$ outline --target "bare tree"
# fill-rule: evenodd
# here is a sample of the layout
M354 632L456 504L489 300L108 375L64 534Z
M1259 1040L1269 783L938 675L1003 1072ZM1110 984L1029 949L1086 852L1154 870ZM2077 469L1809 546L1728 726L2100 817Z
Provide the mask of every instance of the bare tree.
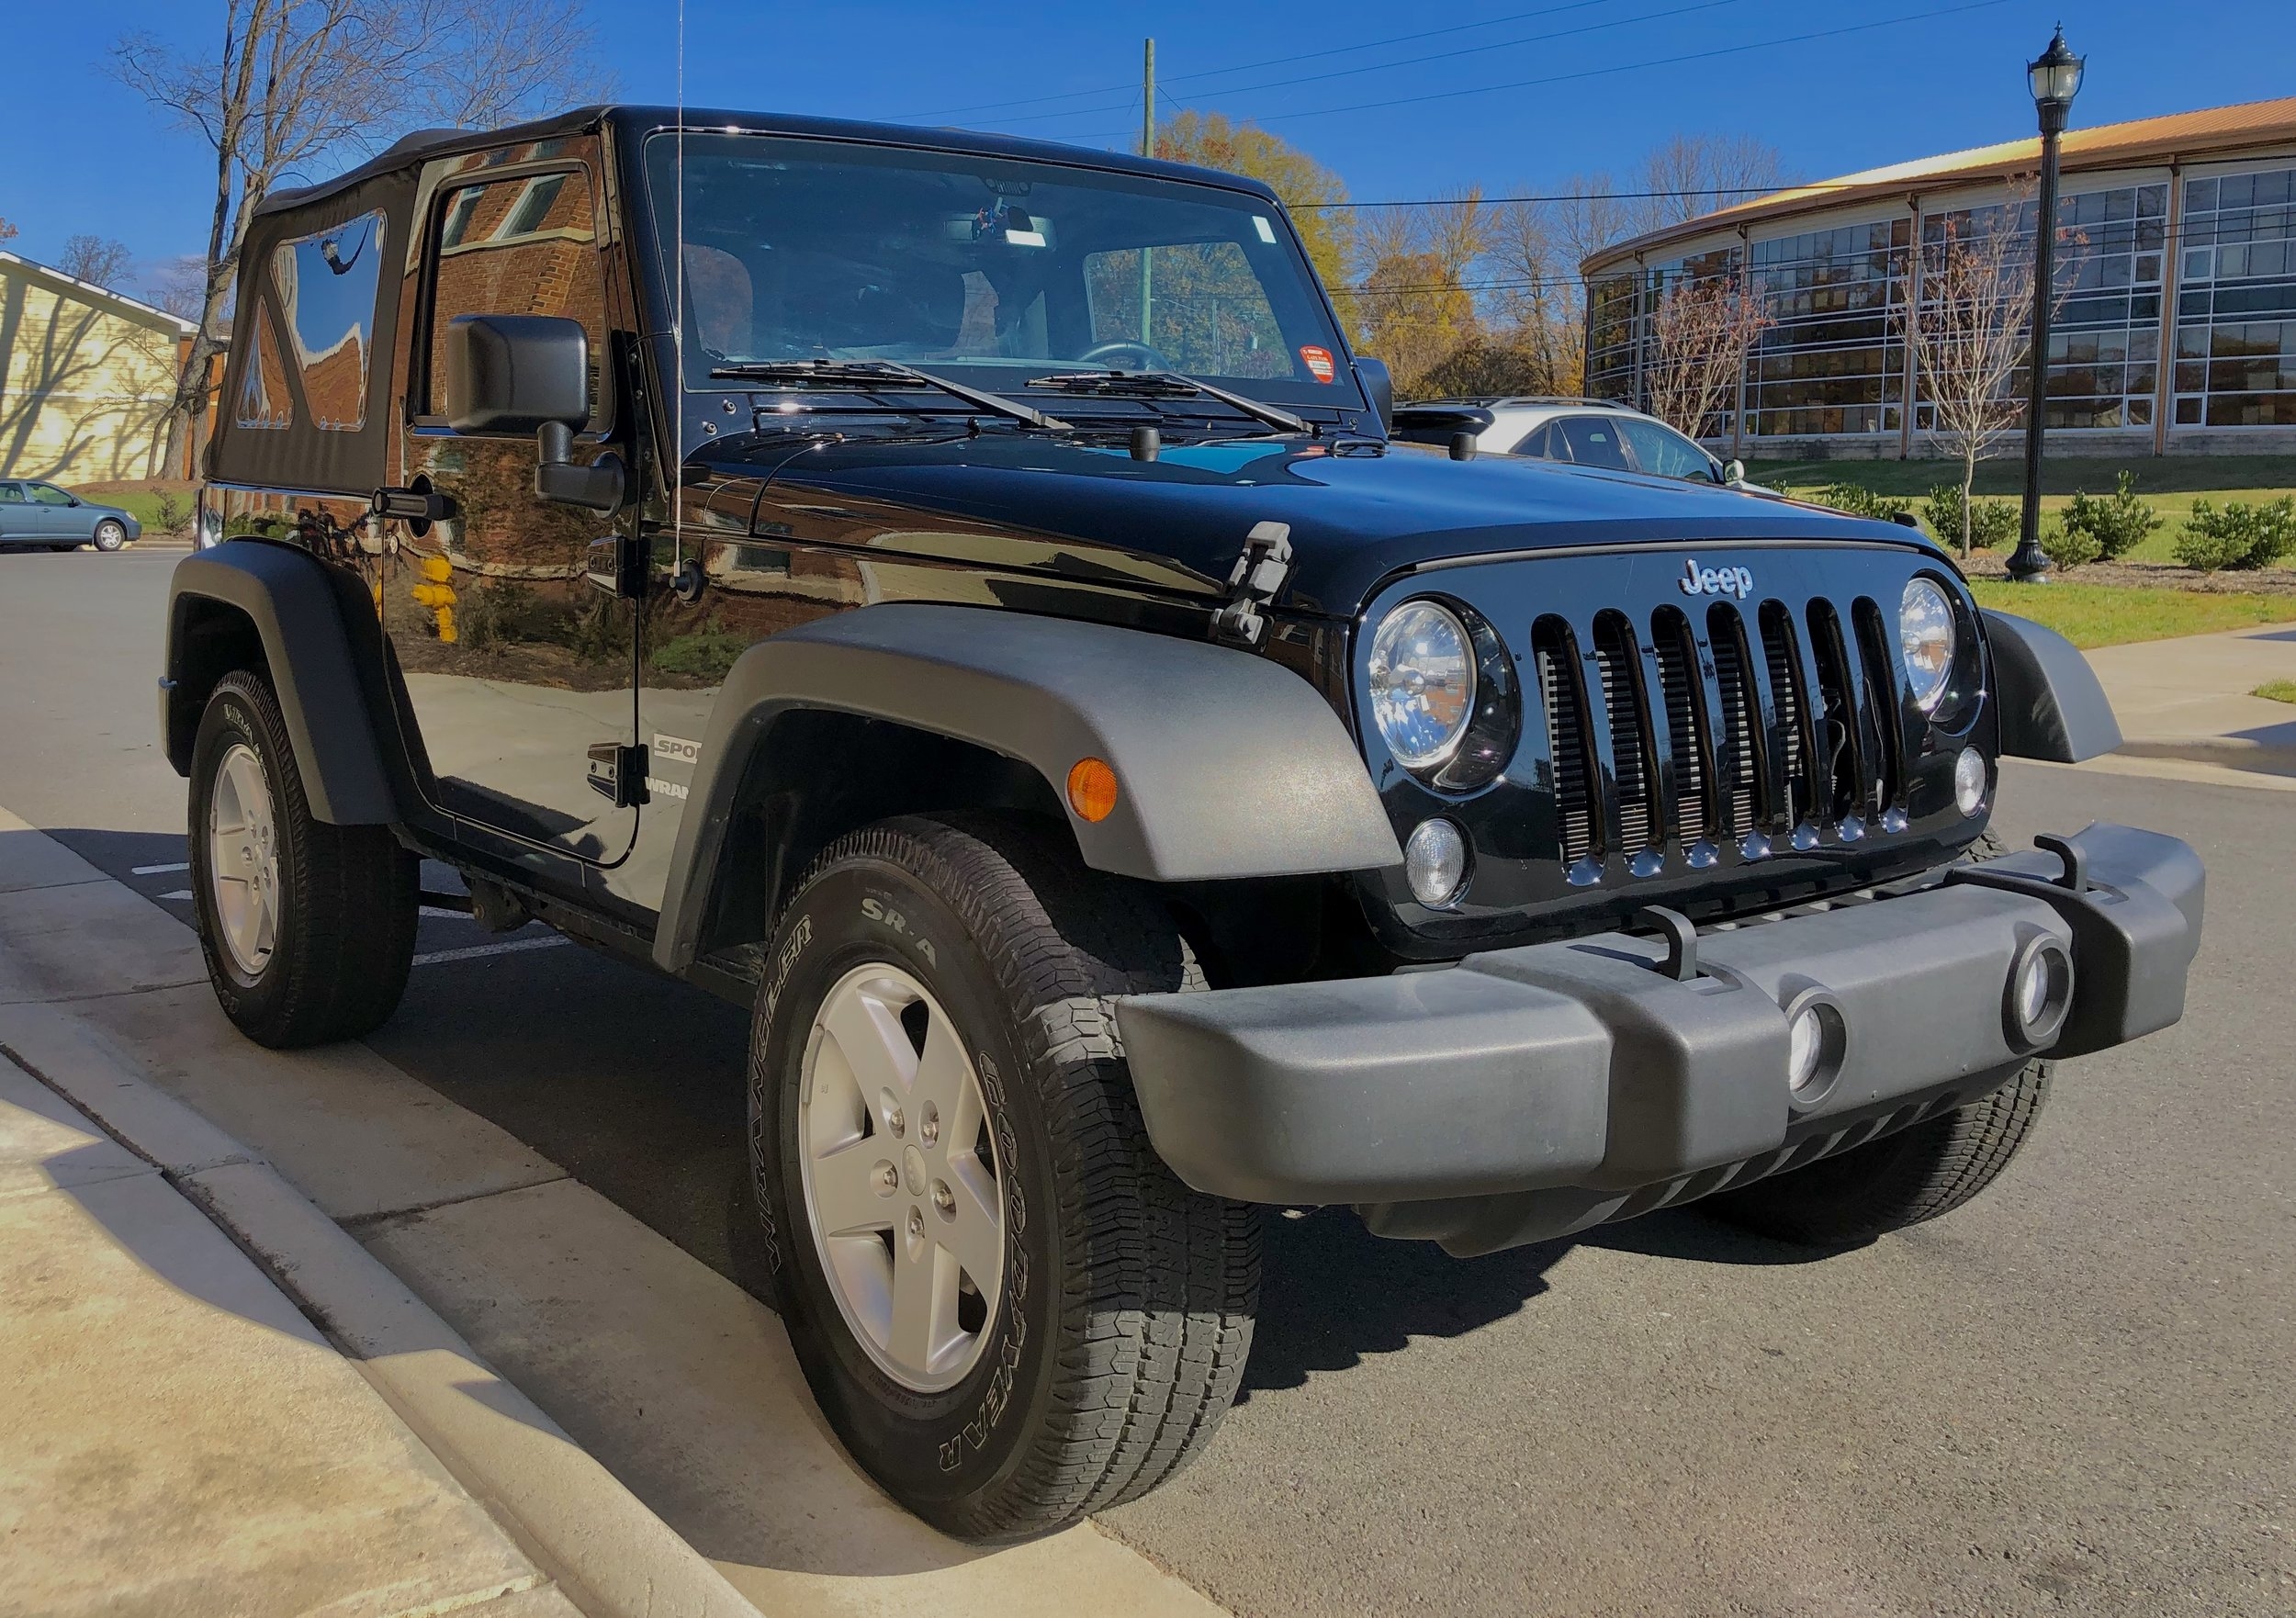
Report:
M1643 375L1650 412L1693 438L1707 436L1709 421L1734 398L1755 340L1773 321L1765 299L1736 272L1678 279L1660 294L1649 314Z
M531 11L511 0L222 0L220 49L213 55L183 50L141 33L124 38L113 51L113 74L182 127L200 134L216 152L216 189L197 319L170 412L166 453L169 470L204 458L213 358L221 348L221 324L255 207L283 177L335 156L370 152L415 117L467 127L490 127L541 105L574 99L591 87L589 31L555 12Z
M68 237L55 267L67 275L96 286L112 288L123 277L131 259L130 250L122 242L85 233Z
M1748 135L1677 134L1651 152L1643 163L1641 190L1649 195L1635 199L1636 232L1684 222L1786 184L1783 158L1777 150Z
M1898 318L1914 357L1917 398L1929 407L1928 436L1962 464L1960 550L1965 558L1971 548L1970 501L1975 466L2023 424L2024 404L2016 376L2028 358L2033 299L2036 237L2031 184L2023 184L1999 207L1947 216L1919 251L1914 266L1919 281L1900 306ZM2061 303L2078 267L2074 264L2054 295Z

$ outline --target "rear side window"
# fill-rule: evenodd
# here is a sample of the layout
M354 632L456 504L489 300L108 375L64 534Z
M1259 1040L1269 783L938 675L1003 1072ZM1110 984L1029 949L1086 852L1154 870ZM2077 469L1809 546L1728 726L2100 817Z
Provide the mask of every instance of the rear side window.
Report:
M590 339L593 399L605 344L602 271L595 242L594 210L588 177L577 170L487 180L453 188L442 199L435 236L423 414L444 410L445 336L455 317L469 314L547 315L578 320Z
M1587 416L1564 417L1551 425L1567 451L1569 459L1579 465L1621 470L1632 470L1623 448L1615 419Z
M272 254L271 283L283 314L313 425L326 431L356 432L365 422L386 218L378 208L322 232L280 242Z
M269 297L265 293L247 313L247 324L254 335L254 351L242 367L242 377L234 419L238 428L283 430L292 425L293 410Z
M1526 435L1515 445L1511 453L1522 456L1550 459L1568 458L1557 455L1552 423L1543 423Z

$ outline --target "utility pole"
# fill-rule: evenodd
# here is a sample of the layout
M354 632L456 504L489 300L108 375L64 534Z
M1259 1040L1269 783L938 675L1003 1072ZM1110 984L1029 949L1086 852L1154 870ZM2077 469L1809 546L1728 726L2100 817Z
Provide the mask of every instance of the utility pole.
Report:
M1142 156L1151 159L1155 155L1155 40L1149 37L1144 40ZM1153 290L1152 248L1144 242L1140 250L1140 343L1148 346L1152 337L1151 322Z

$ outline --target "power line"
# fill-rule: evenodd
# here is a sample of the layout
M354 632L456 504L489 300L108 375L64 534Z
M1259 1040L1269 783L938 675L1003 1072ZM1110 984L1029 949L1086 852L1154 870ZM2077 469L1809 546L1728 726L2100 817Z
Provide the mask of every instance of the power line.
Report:
M1547 6L1470 23L1323 50L1169 76L1172 83L1187 83L1268 67L1288 65L1401 43L1407 43L1611 4L1615 0L1574 0L1570 4ZM990 104L979 104L900 117L922 118L953 116L959 113L990 111L1113 94L1133 87L1127 83L1084 90Z
M1742 0L1697 0L1671 9L1476 46L1373 64L1261 83L1223 87L1213 94L1225 97L1401 68L1539 42L1546 42L1683 16L1688 14L1739 4ZM1061 119L1118 109L1112 106L1007 117L996 121L1005 124Z
M1967 4L1936 8L1900 17L1685 53L1671 57L1650 59L1538 78L1363 103L1266 115L1262 121L1274 122L1388 108L1554 84L1715 59L1850 35L2008 5L2009 0L1970 0Z

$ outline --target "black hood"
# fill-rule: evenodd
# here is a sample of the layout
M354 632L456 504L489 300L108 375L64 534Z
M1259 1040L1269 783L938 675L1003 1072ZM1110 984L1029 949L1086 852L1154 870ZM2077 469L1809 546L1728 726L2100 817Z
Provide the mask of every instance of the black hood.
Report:
M1083 578L1106 571L1094 552L1165 559L1170 583L1221 591L1250 529L1266 520L1289 524L1297 567L1282 605L1298 612L1349 616L1394 572L1431 559L1649 541L1892 543L1935 550L1919 532L1774 498L1673 480L1493 455L1460 462L1420 446L1283 437L1165 446L1154 462L1134 461L1124 448L1055 436L996 432L976 437L856 439L805 447L785 436L732 438L695 455L711 471L733 479L768 476L774 504L807 495L861 502L884 520L937 515L1056 545ZM872 545L900 549L901 535L890 532Z

